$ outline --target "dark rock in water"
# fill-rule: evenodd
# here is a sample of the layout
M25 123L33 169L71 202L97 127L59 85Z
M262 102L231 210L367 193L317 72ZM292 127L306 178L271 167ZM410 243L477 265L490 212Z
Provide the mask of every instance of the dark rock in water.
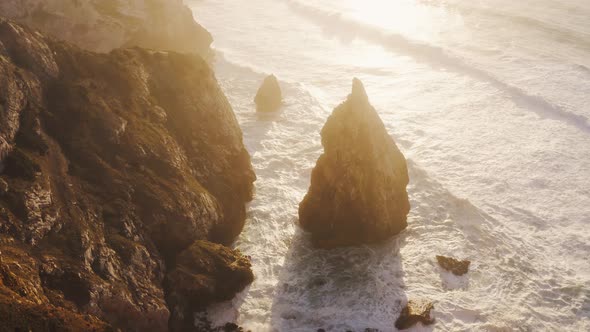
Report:
M439 265L444 269L453 273L454 275L461 276L468 273L469 267L471 262L468 260L458 260L454 258L442 256L436 256Z
M431 311L434 307L432 303L424 300L410 300L406 306L402 311L399 317L395 323L395 327L400 330L408 329L409 328L420 322L425 325L429 325L434 323L434 318L431 317Z
M216 329L215 332L245 332L245 330L241 327L234 323L226 323L225 325Z
M229 300L253 281L254 277L252 272L250 260L238 252L223 246L205 241L196 241L187 249L182 252L177 258L175 269L168 273L165 283L168 304L173 310L171 314L171 329L175 331L190 331L195 322L191 313L207 310L203 304L220 302Z
M189 276L198 275L207 296L184 300L179 292L173 296L176 302L196 301L195 306L204 307L237 291L251 278L246 264L226 266L222 264L239 255L220 245L212 245L191 263L186 261L187 256L193 257L193 242L204 240L228 244L240 233L245 221L245 203L252 198L254 175L236 118L211 69L200 56L138 49L119 49L107 54L94 53L51 39L18 24L0 18L0 162L5 166L1 176L10 190L0 196L0 249L5 273L0 274L0 330L69 331L103 330L109 326L121 331L167 331L171 308L166 301L171 296L163 286L167 276L182 267ZM196 271L193 264L215 262L214 268ZM219 277L223 284L213 283Z
M399 233L407 227L407 216L410 206L406 189L409 180L406 160L387 131L377 112L370 104L363 85L358 79L354 79L352 92L346 101L337 107L327 121L321 132L324 153L320 156L312 173L309 191L299 206L299 221L302 228L311 233L312 240L316 246L326 248L379 242Z
M213 327L211 322L209 321L208 316L206 311L195 313L194 318L194 325L189 327L185 330L182 330L182 332L244 332L253 332L249 330L246 330L242 327L234 323L227 323L222 326Z
M282 103L282 93L277 78L273 75L269 75L271 76L266 77L264 81L259 89L255 98L255 102L257 107L257 111L264 112L272 112L276 111L281 107Z

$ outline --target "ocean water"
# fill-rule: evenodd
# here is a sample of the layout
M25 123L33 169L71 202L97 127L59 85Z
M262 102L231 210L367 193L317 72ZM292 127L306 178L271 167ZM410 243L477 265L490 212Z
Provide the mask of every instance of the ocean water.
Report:
M436 324L430 327L416 326L413 331L590 331L590 1L506 0L471 1L453 0L187 0L197 18L214 36L216 74L237 115L257 176L255 200L249 205L247 225L235 246L252 257L256 281L233 301L210 308L211 319L219 324L231 319L253 331L338 331L374 329L395 332L394 322L408 298L427 298L435 303ZM348 96L353 76L360 78L392 137L408 159L411 179L409 190L412 207L407 230L383 245L331 250L313 250L306 234L297 227L297 207L309 187L310 172L322 150L319 132L334 107ZM275 114L256 114L252 99L264 77L271 72L279 77L285 98L285 107ZM472 260L471 272L461 279L439 269L434 258L438 253Z

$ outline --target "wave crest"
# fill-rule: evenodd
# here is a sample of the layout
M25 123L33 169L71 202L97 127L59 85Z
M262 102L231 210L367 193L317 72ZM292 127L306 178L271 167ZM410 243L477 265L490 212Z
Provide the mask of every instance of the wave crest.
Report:
M389 51L399 54L408 55L418 62L426 64L434 68L443 68L487 83L508 95L515 104L536 114L541 117L556 120L590 134L590 124L585 116L578 115L548 101L540 96L530 94L520 88L503 81L491 73L470 64L468 60L453 54L444 48L411 40L399 34L383 31L376 27L353 20L337 12L332 12L294 0L284 0L295 13L305 18L311 22L344 39L352 39L357 38L380 45Z

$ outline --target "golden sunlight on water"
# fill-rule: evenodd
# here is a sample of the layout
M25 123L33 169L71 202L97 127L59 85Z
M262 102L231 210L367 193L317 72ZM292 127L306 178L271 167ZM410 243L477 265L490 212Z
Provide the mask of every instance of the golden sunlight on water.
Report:
M462 26L462 21L461 16L453 12L449 12L443 2L438 5L434 6L423 1L411 0L346 0L340 5L346 8L346 16L353 20L372 26L416 40L422 41L435 42L448 30Z

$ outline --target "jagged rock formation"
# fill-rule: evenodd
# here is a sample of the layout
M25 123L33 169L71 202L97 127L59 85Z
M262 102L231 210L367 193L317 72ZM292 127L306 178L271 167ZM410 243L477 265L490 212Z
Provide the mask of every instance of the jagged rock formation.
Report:
M176 325L173 329L179 331L188 331L194 324L193 313L205 310L202 303L230 300L238 292L242 290L254 280L249 259L240 255L236 256L236 252L223 246L205 241L197 241L176 258L176 266L168 275L166 283L168 303L173 307L178 308L174 314L179 315L172 320Z
M276 111L281 107L282 103L282 94L279 83L277 79L274 75L269 75L264 80L255 97L255 101L258 112L272 112Z
M198 270L185 257L194 253L194 243L204 244L210 241L229 243L239 234L245 219L245 202L251 199L254 176L236 119L211 70L199 56L134 49L116 50L109 54L92 53L67 44L53 41L14 23L0 19L0 160L2 164L0 202L0 320L6 329L75 331L104 330L110 326L127 331L167 331L169 314L180 308L170 306L166 285L178 275L174 272L186 266L203 278L215 278L222 269L232 269L237 263L241 270L226 281L225 288L200 285L209 296L197 304L201 306L227 297L250 281L249 268L240 253L212 244L203 259L217 264L213 269ZM182 301L182 294L178 293L174 301Z
M107 52L115 48L137 46L147 48L204 54L208 52L212 39L210 33L194 21L191 10L184 5L182 0L81 0L77 1L65 0L1 0L0 5L0 16L14 20L41 31L49 36L74 43L83 48L99 52Z
M468 260L458 260L454 258L450 257L440 256L436 256L439 265L444 269L453 273L454 275L461 276L468 273L469 267L471 262Z
M425 325L429 325L433 324L435 320L431 315L431 311L434 307L432 303L425 300L410 300L404 308L400 314L399 318L395 321L395 327L400 330L408 329L409 328L420 322Z
M312 173L309 191L299 206L299 220L301 227L310 232L315 245L321 247L331 247L364 244L382 241L402 231L407 225L406 219L410 208L406 188L409 180L405 158L387 132L384 125L376 111L370 104L362 83L354 78L352 92L344 103L337 107L327 121L321 132L324 153L320 156Z

